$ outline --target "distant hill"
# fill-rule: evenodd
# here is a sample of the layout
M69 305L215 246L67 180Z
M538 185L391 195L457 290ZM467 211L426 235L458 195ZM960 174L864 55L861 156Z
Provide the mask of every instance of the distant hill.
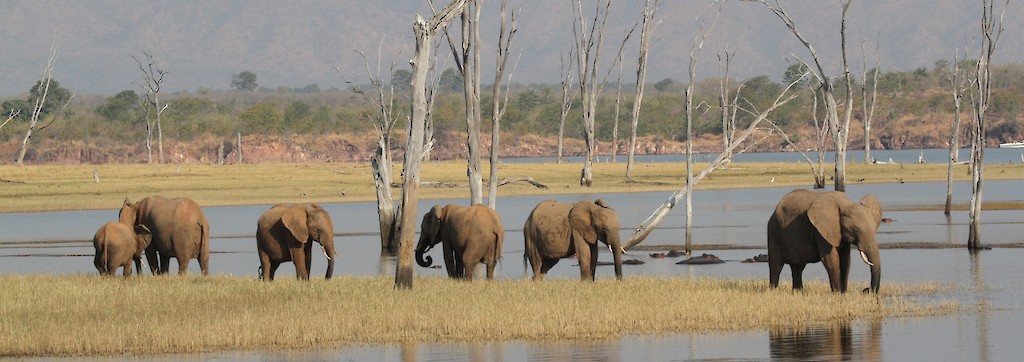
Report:
M430 14L425 0L269 1L126 1L104 0L78 1L5 1L0 20L0 96L10 96L27 91L39 77L54 29L60 28L62 39L54 77L76 93L111 95L123 89L138 89L141 74L131 56L152 50L169 73L164 84L169 91L194 91L199 88L228 89L232 75L245 70L256 74L261 88L300 87L314 83L324 89L345 86L345 81L365 82L362 59L352 50L360 49L374 59L380 44L386 63L392 59L404 68L412 55L411 26L415 13ZM949 59L966 43L977 44L980 4L972 0L861 0L853 3L848 23L851 60L859 70L862 39L871 53L877 40L883 70L905 70L932 66L937 59ZM727 1L712 37L705 44L699 78L718 76L716 53L723 46L739 47L734 74L739 77L765 74L779 80L793 54L806 59L806 52L772 13L756 2ZM522 56L512 78L519 83L557 83L560 71L559 56L570 48L572 13L569 1L526 1L523 6L515 45L522 48ZM657 40L650 56L650 81L668 78L686 81L685 68L698 24L699 1L664 1L658 15L663 19L656 31ZM783 2L801 29L831 66L838 67L839 6L837 1L793 0ZM602 58L611 62L627 28L637 21L642 1L628 0L617 3L608 24ZM1021 31L1024 8L1012 3L1007 15L1006 32L997 50L997 62L1016 62L1024 56L1024 38ZM488 0L483 17L484 69L492 68L497 22L498 0ZM636 46L626 48L624 81L632 83L635 75ZM704 9L704 22L709 25L714 9ZM448 53L447 47L439 47L441 62ZM435 0L441 7L447 1Z

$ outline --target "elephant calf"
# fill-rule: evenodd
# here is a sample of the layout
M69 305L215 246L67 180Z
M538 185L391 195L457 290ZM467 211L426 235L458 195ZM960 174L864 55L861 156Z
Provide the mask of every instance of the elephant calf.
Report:
M132 262L134 261L136 271L142 274L141 255L150 242L150 234L142 227L137 234L129 225L118 222L108 222L99 228L93 238L93 243L95 250L94 264L101 275L113 275L119 267L123 267L123 275L128 278L132 273Z
M442 243L446 268L451 278L465 278L471 280L477 263L483 262L487 268L486 279L493 279L495 268L499 260L503 246L504 232L499 215L489 207L479 204L468 207L451 204L444 206L436 205L423 216L420 237L415 251L416 263L422 267L431 267L432 258L423 254L438 243Z
M598 259L598 241L605 242L612 250L616 279L622 279L622 260L623 250L619 233L620 223L616 213L600 199L592 201L582 201L572 204L563 203L552 200L544 200L534 208L524 225L524 238L525 244L524 259L528 259L532 267L534 280L542 280L544 276L561 258L566 258L576 254L579 263L582 280L594 281Z
M333 240L334 233L333 224L329 215L323 208L316 204L280 204L272 207L261 216L257 223L257 246L261 265L260 272L260 280L273 280L276 271L282 262L292 261L295 265L297 279L308 280L311 271L312 249L313 242L320 243L328 260L328 264L325 279L331 279L334 267L335 251Z
M857 246L862 260L870 266L871 278L869 290L878 293L881 270L881 264L877 242L876 233L881 221L882 211L878 200L870 194L866 195L857 203L852 201L842 192L818 192L807 190L794 190L781 199L767 225L768 258L770 273L770 286L777 289L783 265L788 264L791 268L794 289L802 289L802 273L807 263L822 262L828 274L832 292L846 292L850 265L850 246Z

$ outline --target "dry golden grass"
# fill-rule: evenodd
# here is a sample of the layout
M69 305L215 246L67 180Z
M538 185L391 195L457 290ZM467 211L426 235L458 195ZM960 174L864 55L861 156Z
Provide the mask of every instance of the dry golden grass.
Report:
M369 165L358 163L315 163L311 164L267 164L216 166L212 165L37 165L21 167L6 165L0 167L0 212L19 212L118 208L125 197L136 199L153 194L190 197L203 206L269 204L284 202L346 202L375 200L374 188ZM594 187L585 188L578 186L579 164L504 163L499 167L501 177L511 178L529 176L547 185L549 189L540 189L522 182L500 188L498 196L546 194L670 191L682 188L684 165L679 163L643 163L634 165L634 181L625 179L625 163L594 163ZM808 187L812 181L809 167L802 163L736 163L725 169L717 170L699 184L697 188L714 189L774 186L785 187ZM935 181L946 180L946 166L941 164L874 165L852 163L848 165L848 184ZM422 198L466 197L467 192L464 161L425 163L420 181L444 182L457 187L421 187ZM1024 179L1024 165L989 165L986 169L986 179ZM965 165L957 165L956 180L968 180ZM398 183L401 172L400 165L393 172ZM400 189L393 188L396 199L400 198ZM100 183L95 182L94 171L99 175Z
M954 291L933 284L913 285L886 284L879 295L856 293L832 294L823 283L811 283L805 291L793 293L786 284L773 291L765 281L636 277L621 281L603 280L588 284L575 280L465 282L439 278L416 278L414 290L395 291L390 277L344 277L307 283L284 279L269 283L241 277L150 277L125 279L83 275L67 276L35 275L27 276L0 276L4 290L0 299L0 356L67 356L164 353L240 349L332 347L370 343L583 339L617 338L625 334L653 334L687 332L718 332L804 326L842 321L955 314L963 308L955 302L940 301Z

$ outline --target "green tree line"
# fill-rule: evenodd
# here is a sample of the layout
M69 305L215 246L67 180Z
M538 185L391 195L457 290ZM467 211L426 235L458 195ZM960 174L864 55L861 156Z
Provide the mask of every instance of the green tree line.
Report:
M373 111L362 96L350 90L323 90L314 84L299 88L214 90L205 89L168 95L163 124L165 137L183 141L207 138L232 138L235 134L308 135L372 132L374 123L368 117ZM112 95L85 95L76 98L53 125L33 138L92 141L96 143L141 144L145 137L145 116L137 90L124 90ZM944 128L952 116L952 103L946 75L951 66L972 67L970 60L956 65L940 60L930 69L924 67L908 71L888 71L879 74L875 124L880 133L900 122L920 122L940 116ZM503 121L503 132L510 137L527 135L556 136L561 102L560 90L556 84L514 85ZM684 83L669 79L663 79L653 83L645 98L638 130L638 135L685 141L682 119ZM1021 108L1024 103L1024 65L1008 64L994 67L990 135L1022 134ZM447 133L463 131L465 127L460 81L443 75L432 114L435 132ZM695 135L722 133L718 110L719 79L708 78L695 84L699 118L694 126ZM751 110L764 109L785 86L765 74L729 83L740 90L741 106ZM811 124L812 98L808 89L801 86L799 98L773 113L772 120L795 138L801 137L800 129ZM10 97L2 102L4 115L17 108L22 111L18 118L0 130L0 142L10 142L24 136L25 124L20 119L29 113L37 85L26 96ZM605 90L596 121L597 136L603 143L611 139L614 122L614 90L610 84ZM393 77L397 94L397 109L408 113L406 75L401 69ZM578 104L573 106L565 135L570 138L582 138ZM619 119L620 141L628 134L628 111L632 105L632 97L623 97ZM781 75L784 80L795 79L801 70L794 64ZM738 127L743 127L754 117L740 112ZM489 118L491 101L483 94L484 116ZM48 100L43 112L54 112L61 106ZM70 92L54 82L56 95Z

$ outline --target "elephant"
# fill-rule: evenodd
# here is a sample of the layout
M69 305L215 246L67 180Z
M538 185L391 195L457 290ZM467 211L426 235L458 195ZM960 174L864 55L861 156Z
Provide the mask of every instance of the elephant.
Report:
M94 260L94 264L101 275L111 276L115 274L117 268L122 267L124 278L132 275L132 262L134 261L136 271L142 274L141 255L150 242L150 233L144 226L140 226L138 230L134 230L127 224L111 221L100 227L93 237L93 244L96 252Z
M439 243L442 243L445 265L450 278L464 278L471 281L477 263L483 262L486 266L486 279L493 279L495 268L501 257L501 252L503 248L504 232L500 217L497 212L485 205L477 204L468 207L452 204L443 206L435 205L423 216L420 235L415 251L415 257L418 265L422 267L430 267L433 261L429 256L424 257L426 252Z
M869 265L871 276L870 287L864 291L878 292L881 274L881 263L876 233L881 221L882 210L878 200L871 194L865 195L858 203L854 203L842 192L817 192L803 189L790 192L781 199L767 225L768 259L770 274L770 286L777 289L781 271L785 263L791 268L794 290L802 289L802 273L806 264L821 261L827 271L832 292L846 292L850 265L850 245L857 246L862 260Z
M282 262L292 261L296 269L296 277L301 280L308 280L311 269L313 240L319 243L328 261L325 279L332 278L336 254L333 239L334 233L333 224L327 211L317 204L279 204L273 206L261 215L257 223L257 246L260 262L260 280L273 280L277 269Z
M524 229L525 246L524 261L529 260L533 271L533 280L542 280L544 276L559 260L577 254L582 280L594 281L598 255L597 241L602 241L612 249L616 279L622 279L622 256L624 252L621 246L619 233L620 223L615 211L607 206L602 200L591 201L582 201L571 204L550 200L544 200L535 207L525 222Z
M209 253L210 227L207 219L197 203L189 198L176 198L170 199L159 196L149 196L134 203L126 198L119 212L120 223L132 225L137 234L140 228L151 232L151 241L146 249L146 256L153 274L168 274L170 258L175 257L178 262L178 275L187 274L189 260L197 258L203 275L209 275Z

